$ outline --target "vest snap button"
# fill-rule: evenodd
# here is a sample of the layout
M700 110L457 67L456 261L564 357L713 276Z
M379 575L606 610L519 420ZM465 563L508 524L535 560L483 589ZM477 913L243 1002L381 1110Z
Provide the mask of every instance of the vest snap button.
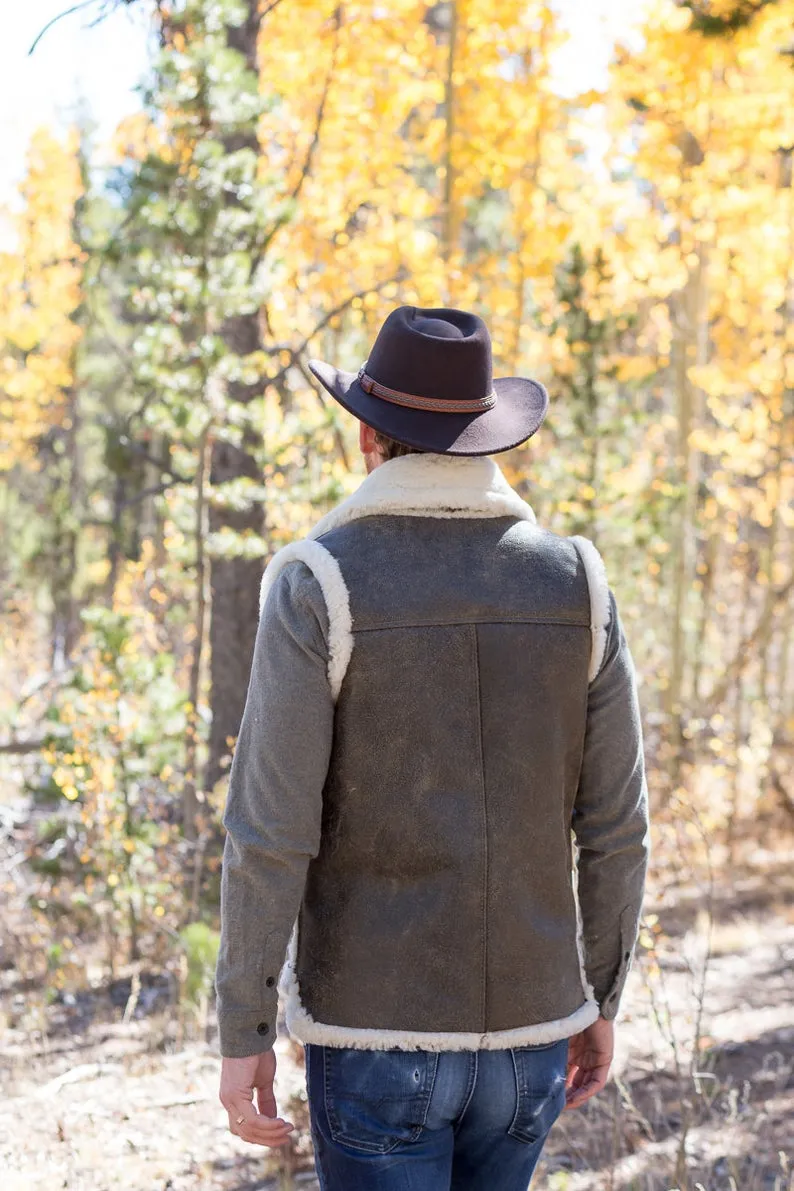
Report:
M268 1023L264 1022L260 1022L256 1027L257 1033L261 1036L267 1035L269 1027Z

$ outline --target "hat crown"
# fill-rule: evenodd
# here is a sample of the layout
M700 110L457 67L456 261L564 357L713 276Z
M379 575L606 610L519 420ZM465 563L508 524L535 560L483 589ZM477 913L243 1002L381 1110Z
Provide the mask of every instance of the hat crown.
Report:
M493 392L491 340L486 325L477 315L450 308L422 308L403 306L391 312L381 327L366 364L366 374L380 384L393 390L425 398L452 401L481 401Z

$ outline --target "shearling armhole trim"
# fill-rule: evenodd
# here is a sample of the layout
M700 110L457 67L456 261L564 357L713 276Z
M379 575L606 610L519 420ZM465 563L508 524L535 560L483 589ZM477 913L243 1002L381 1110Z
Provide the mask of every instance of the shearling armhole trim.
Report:
M284 966L280 975L279 992L284 1005L286 1024L291 1036L302 1043L369 1050L384 1050L395 1048L408 1051L421 1050L435 1051L494 1050L524 1046L548 1044L579 1033L599 1017L599 1007L594 1000L588 999L573 1013L563 1018L511 1029L481 1033L411 1031L341 1026L316 1021L302 1003L296 967L298 924L296 919L293 929Z
M312 571L321 589L326 605L329 619L328 662L328 678L334 700L338 697L349 663L353 647L352 620L349 603L349 594L338 562L326 548L316 541L302 540L288 545L275 554L266 567L262 580L259 606L260 618L264 610L267 597L283 567L292 561L301 561Z
M592 542L581 536L575 536L570 539L575 546L583 563L588 584L591 609L591 631L592 637L590 666L588 676L589 682L593 681L599 672L603 661L607 639L607 631L610 619L609 587L602 558Z
M582 987L586 1000L590 1002L595 1000L594 986L588 981L586 971L586 957L584 939L584 928L578 889L578 861L579 851L576 841L572 838L573 865L571 874L572 882L572 890L575 908L576 920L576 942Z

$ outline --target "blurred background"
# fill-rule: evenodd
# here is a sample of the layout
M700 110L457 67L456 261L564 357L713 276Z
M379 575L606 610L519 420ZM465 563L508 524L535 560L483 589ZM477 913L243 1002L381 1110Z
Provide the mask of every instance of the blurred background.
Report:
M399 303L476 309L492 327L497 375L534 375L550 389L551 412L539 436L500 461L546 528L591 536L604 555L639 672L654 826L652 885L618 1036L617 1076L603 1095L557 1123L535 1186L546 1191L785 1191L792 1186L794 878L794 0L380 0L31 0L0 15L0 890L1 1160L6 1191L314 1187L299 1047L279 1038L281 1105L301 1127L289 1153L260 1154L229 1134L217 1097L218 1062L212 1002L224 790L246 689L266 559L361 482L355 423L309 381L310 354L356 370L386 312Z

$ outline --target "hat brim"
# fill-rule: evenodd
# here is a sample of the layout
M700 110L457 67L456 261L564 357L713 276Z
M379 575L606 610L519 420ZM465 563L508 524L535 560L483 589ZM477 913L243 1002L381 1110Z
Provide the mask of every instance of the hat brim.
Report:
M511 449L530 438L540 427L548 409L548 393L542 385L532 380L514 377L496 379L493 383L498 400L490 410L471 414L436 413L412 409L392 403L367 393L360 384L357 373L346 372L322 361L309 360L309 368L313 374L342 407L368 425L398 442L427 452L454 455L490 455Z

